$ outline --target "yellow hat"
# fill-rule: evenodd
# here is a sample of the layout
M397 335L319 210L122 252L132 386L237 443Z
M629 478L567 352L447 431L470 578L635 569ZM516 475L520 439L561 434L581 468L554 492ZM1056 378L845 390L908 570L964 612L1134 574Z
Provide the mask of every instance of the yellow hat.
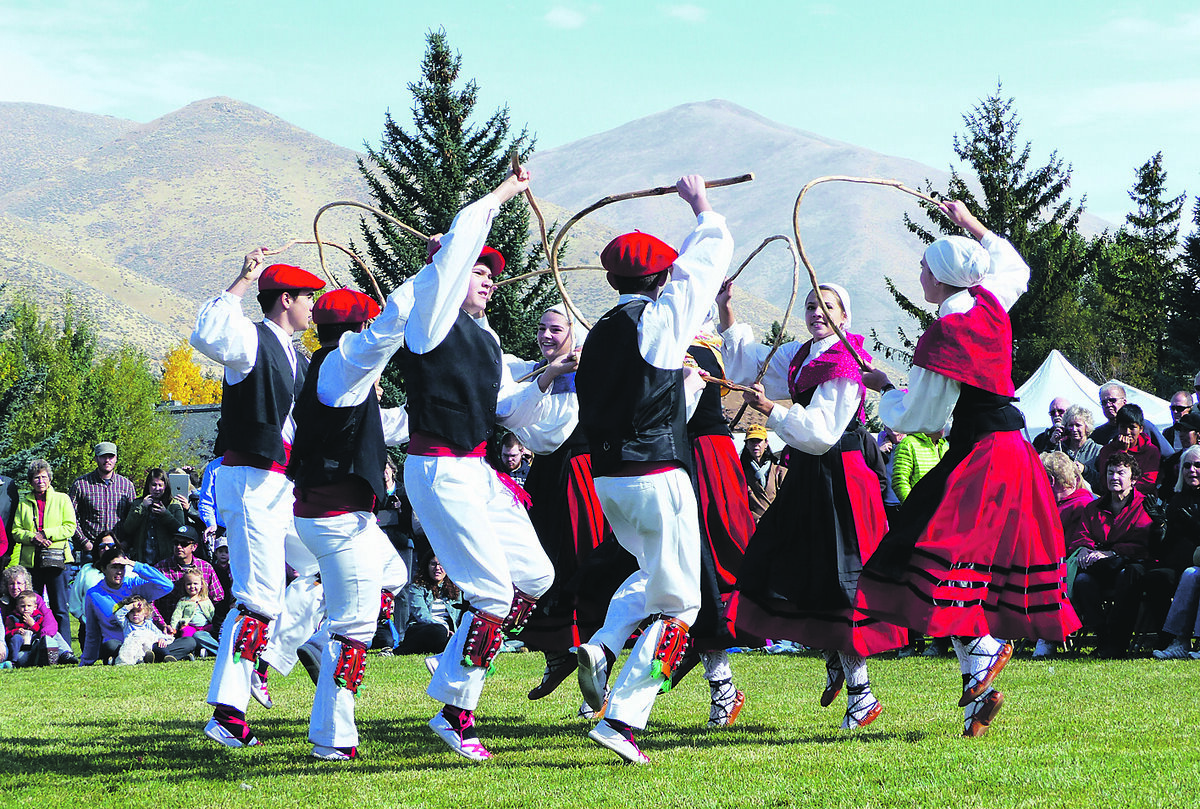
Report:
M755 425L748 428L746 432L745 439L748 440L756 439L763 440L767 440L767 431L765 426Z

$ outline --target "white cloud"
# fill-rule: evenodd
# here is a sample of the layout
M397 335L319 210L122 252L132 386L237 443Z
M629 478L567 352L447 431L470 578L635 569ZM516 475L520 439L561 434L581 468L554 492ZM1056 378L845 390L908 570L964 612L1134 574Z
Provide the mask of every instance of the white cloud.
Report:
M563 6L554 6L544 16L545 22L552 27L564 29L577 29L583 26L587 20L586 14L576 9Z
M702 23L706 21L709 13L707 9L691 4L676 4L664 7L664 12L669 16L688 23Z

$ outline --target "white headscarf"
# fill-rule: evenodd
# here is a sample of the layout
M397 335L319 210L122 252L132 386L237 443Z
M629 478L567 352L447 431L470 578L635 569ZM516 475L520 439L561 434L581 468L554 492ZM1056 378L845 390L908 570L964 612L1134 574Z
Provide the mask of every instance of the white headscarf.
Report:
M845 321L839 326L844 334L850 331L852 322L850 298L847 290L840 285L829 282L820 282L818 286L834 291L840 300L845 314Z
M948 236L937 240L927 247L923 257L934 277L942 283L957 287L971 287L980 284L991 272L991 259L989 253L975 240L960 236Z
M558 314L565 319L572 329L573 347L575 349L581 348L589 332L580 321L569 313L562 303L549 307L544 314L550 312Z

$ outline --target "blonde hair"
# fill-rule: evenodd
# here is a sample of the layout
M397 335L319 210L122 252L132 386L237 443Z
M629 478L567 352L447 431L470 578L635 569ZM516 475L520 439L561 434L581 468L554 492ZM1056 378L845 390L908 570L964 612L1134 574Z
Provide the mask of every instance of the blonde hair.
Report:
M1078 488L1084 484L1079 464L1061 451L1045 452L1040 455L1045 470L1050 478L1061 485Z
M199 600L204 600L209 599L209 594L207 584L201 572L193 569L185 572L178 581L176 586L180 593L181 597L188 598L186 591L186 581L190 578L196 579L200 584L200 591L196 598Z

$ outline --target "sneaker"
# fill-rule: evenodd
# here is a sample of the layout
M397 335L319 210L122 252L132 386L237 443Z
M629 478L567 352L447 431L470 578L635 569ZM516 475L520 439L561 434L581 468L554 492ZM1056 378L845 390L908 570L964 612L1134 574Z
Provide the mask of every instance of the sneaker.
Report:
M1055 651L1056 644L1042 639L1037 639L1032 658L1035 660L1040 660L1052 657Z
M147 651L143 656L142 663L146 664L155 663L155 656L153 651Z
M79 665L79 660L71 651L60 651L57 661L58 664L63 665Z
M350 761L358 758L357 747L334 747L314 745L310 754L315 758L326 761Z
M963 737L978 738L984 736L989 729L991 723L1004 703L1004 697L1001 692L993 690L986 697L977 701L976 705L968 709L967 713L969 717L965 721Z
M600 711L605 701L609 672L609 665L603 646L582 643L577 650L578 679L581 692L586 703L595 711Z
M269 709L273 708L273 703L268 689L267 678L263 676L255 669L251 674L250 688L251 694L263 707Z
M429 722L429 726L450 749L459 755L472 761L483 761L489 759L491 755L476 736L464 737L462 732L452 726L440 710ZM468 720L467 728L473 728L474 723L473 716Z
M1189 646L1183 641L1177 638L1164 650L1154 650L1152 653L1154 658L1160 660L1180 660L1189 658L1190 652Z
M614 752L628 763L637 764L647 764L650 760L638 747L633 737L632 729L623 733L612 726L606 721L601 721L588 733L588 737L600 745Z
M165 655L162 661L164 663L170 663L179 662L179 658L172 655Z
M233 748L260 746L261 742L251 734L244 739L233 734L227 727L214 717L209 720L204 729L204 734L209 738L226 747Z
M428 671L431 678L432 678L438 669L440 662L440 655L429 655L424 658L424 664Z
M311 645L303 644L297 651L297 657L315 686L318 682L321 666L320 655Z

